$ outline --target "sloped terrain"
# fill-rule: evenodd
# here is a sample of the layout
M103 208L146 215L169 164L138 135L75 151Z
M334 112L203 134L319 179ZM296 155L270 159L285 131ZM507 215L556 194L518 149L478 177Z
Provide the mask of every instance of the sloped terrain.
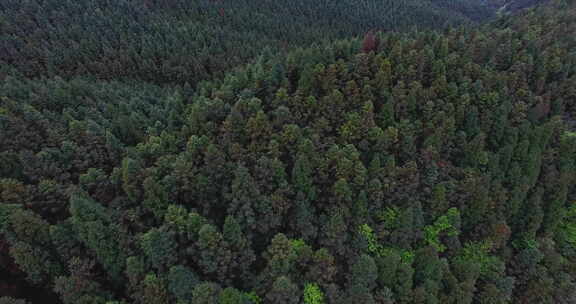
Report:
M145 82L138 64L121 78L122 68L104 77L95 70L67 70L68 65L39 67L20 59L5 63L0 95L0 270L13 280L0 281L3 294L24 298L30 285L66 303L574 303L576 299L576 191L576 134L568 122L576 118L576 27L575 8L559 0L552 4L480 27L460 27L442 31L385 31L360 38L327 41L304 47L291 46L288 53L275 56L269 51L217 79L184 85L176 79L151 79L167 71L154 66ZM141 6L174 11L186 2L147 2ZM124 5L132 11L131 2L98 2L99 9ZM0 303L24 303L15 299L0 298ZM72 62L88 62L97 52ZM13 286L3 282L24 282L29 286ZM277 1L263 1L262 11ZM414 10L428 6L414 1ZM469 16L462 9L452 16ZM60 2L71 7L83 2ZM274 31L272 26L254 32ZM215 8L228 3L213 1ZM448 2L456 8L464 2Z
M370 29L399 30L414 26L423 28L440 27L489 18L492 14L486 7L467 0L435 1L410 0L406 1L351 1L312 1L298 0L287 2L260 0L196 0L149 1L131 0L115 1L93 0L65 1L58 0L32 1L7 0L0 3L0 72L0 79L7 73L21 74L27 77L56 76L66 78L91 75L104 80L134 79L159 84L186 84L195 85L198 81L212 78L259 55L265 47L273 54L294 46L310 45L321 41L346 38L356 35L363 35Z

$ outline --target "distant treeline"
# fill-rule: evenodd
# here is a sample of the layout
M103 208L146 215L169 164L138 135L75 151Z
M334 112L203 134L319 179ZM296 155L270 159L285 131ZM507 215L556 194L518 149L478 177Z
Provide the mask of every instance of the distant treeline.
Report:
M491 10L473 0L429 1L416 0L396 1L360 1L354 0L332 1L318 1L296 0L291 1L243 0L173 0L169 1L143 0L124 0L120 1L88 0L67 1L57 0L4 0L0 5L0 80L7 74L17 73L27 77L58 76L68 79L75 76L92 76L104 80L132 79L160 84L188 84L194 86L198 81L210 79L261 54L264 48L276 53L294 46L302 46L364 34L371 29L398 30L410 27L428 28L467 23L471 20L484 20L492 15Z

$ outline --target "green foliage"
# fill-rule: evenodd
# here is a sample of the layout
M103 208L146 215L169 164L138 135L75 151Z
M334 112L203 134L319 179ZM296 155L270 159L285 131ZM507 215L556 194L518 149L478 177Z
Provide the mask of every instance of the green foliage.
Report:
M266 295L266 300L271 303L288 304L297 304L301 298L298 295L300 292L297 285L292 282L289 277L285 276L279 276L273 283L271 287L268 291Z
M179 300L190 301L192 297L192 292L194 288L199 282L198 276L188 268L182 265L178 265L170 268L167 279L168 283L168 288L171 293Z
M91 250L98 260L105 268L113 281L119 283L123 266L126 258L125 253L121 246L118 236L121 234L104 207L90 199L77 196L73 196L70 201L70 208L71 218L74 229L85 246Z
M512 246L517 249L519 250L526 249L537 249L538 245L538 242L534 239L519 238L512 241Z
M379 254L379 253L382 249L380 245L378 243L375 236L372 228L367 224L362 224L359 228L359 230L360 234L364 237L368 244L368 251L373 254Z
M164 280L159 277L155 274L151 273L146 275L142 283L142 287L143 289L140 298L141 303L149 304L156 303L161 304L165 304L169 303L169 297L167 289Z
M225 245L222 235L218 229L212 225L208 224L204 224L198 233L198 239L196 244L200 250L200 254L198 262L199 265L205 274L212 274L217 273L222 270L223 267L228 267L229 261L229 254L223 246Z
M353 303L365 303L370 304L375 303L372 291L376 286L376 281L378 277L378 268L374 260L370 255L362 254L357 259L350 269L350 277L348 278L349 282L346 292L348 299Z
M336 3L313 3L297 0L288 5L273 2L256 4L245 0L233 3L213 3L209 1L180 1L171 4L149 3L114 3L107 5L83 0L64 4L54 1L35 1L20 12L26 20L38 20L34 25L36 39L28 42L28 47L24 54L7 53L0 63L15 68L28 77L35 77L39 75L57 75L68 78L86 74L98 79L136 79L140 81L164 84L198 83L263 54L278 52L287 46L305 46L324 39L338 39L363 34L372 28L401 29L413 26L430 27L443 27L436 20L444 20L448 24L460 24L479 19L488 19L492 14L491 10L473 1L458 1L458 4L411 0L400 3L389 0L378 2L356 2L349 0ZM3 25L3 34L15 40L6 39L5 43L10 50L20 45L17 41L25 38L32 25L18 18L16 13L20 5L16 0L9 0L0 15ZM257 77L260 82L272 85L280 83L281 77ZM46 17L46 13L58 8L62 17L55 22ZM208 37L218 37L219 46L212 45ZM334 23L327 20L337 17L340 22ZM186 56L190 50L196 53L194 57ZM79 42L73 39L82 36L86 39ZM28 62L19 62L27 56L31 58ZM197 33L191 38L189 32ZM107 30L98 27L97 22ZM258 9L260 14L252 14ZM136 67L132 62L140 62ZM48 48L46 42L52 42ZM55 38L53 32L59 33Z
M193 293L192 303L205 304L214 304L218 303L218 298L220 293L222 289L219 285L211 282L203 282L195 286Z
M574 9L554 0L539 8L504 17L485 27L464 26L440 32L426 30L490 16L494 1L453 0L359 1L187 1L0 0L0 287L23 291L23 276L40 291L56 293L63 303L359 303L547 303L568 301L575 285L576 209L573 205L576 164L574 81L576 54ZM496 1L510 7L531 1Z
M291 242L293 250L297 253L301 251L303 249L308 246L305 242L304 240L300 239L292 239Z
M196 236L204 225L207 224L207 219L202 216L196 212L190 212L186 221L187 227L187 231L190 237L191 236Z
M152 265L157 269L162 270L172 265L177 260L176 251L176 244L171 234L162 229L154 228L140 236L140 246Z
M128 196L131 200L136 201L140 199L142 195L142 191L139 178L139 172L141 169L140 165L137 160L129 158L125 158L122 163L122 183L123 189Z
M440 243L439 238L439 233L445 232L449 236L455 236L459 234L459 231L454 227L454 223L450 220L458 216L459 211L455 208L450 208L447 213L447 215L441 216L437 218L433 225L431 225L424 227L424 237L426 242L430 245L434 247L438 252L442 252L446 250L446 246Z
M374 260L370 255L362 254L353 265L351 269L351 276L349 279L352 285L361 285L369 288L370 289L374 288L378 275L378 269L376 264Z
M112 298L109 293L102 289L102 287L98 282L91 280L95 263L89 260L83 260L77 257L73 257L69 262L68 268L69 276L60 276L55 278L54 283L54 291L59 294L64 304L82 303L83 304L98 303L103 304Z
M24 184L16 180L8 178L3 178L5 179L0 179L0 201L4 204L20 204L24 203L25 197L25 189Z
M474 263L478 265L480 269L480 274L485 274L490 271L496 266L499 261L498 257L490 255L490 252L492 248L491 242L487 240L479 242L470 242L466 243L458 257L466 261Z
M567 209L560 225L560 228L558 234L559 238L573 248L576 249L576 203L572 203Z
M13 209L7 221L10 225L10 229L18 239L23 240L31 244L42 245L49 243L50 236L49 235L49 223L33 212L21 209Z
M0 233L5 233L7 228L10 222L9 220L10 214L12 214L17 209L22 208L18 205L12 204L0 204Z
M359 232L364 238L368 244L368 250L371 254L376 256L381 257L385 256L391 253L397 253L400 255L402 263L411 264L414 258L414 255L413 251L394 248L386 247L380 244L377 240L372 228L366 224L362 224L359 228Z
M244 295L250 300L252 304L260 304L262 303L262 299L253 291L249 292L244 293Z
M306 283L304 289L304 303L307 304L323 304L324 302L324 294L318 285L314 283Z
M165 224L171 227L174 227L176 231L182 233L186 233L188 230L188 226L190 225L190 221L188 221L188 213L183 206L173 205L168 205L164 218Z
M11 245L9 253L21 270L23 270L27 275L27 280L34 284L45 283L51 276L60 272L57 266L51 261L49 252L41 248L29 244L25 242L16 242Z
M394 206L393 207L389 207L384 210L381 211L376 215L378 220L380 220L384 224L387 229L392 229L397 228L399 224L398 219L399 221L399 215L400 211L398 207Z
M271 241L264 256L268 261L267 269L264 273L273 279L281 275L287 275L294 265L295 261L297 258L297 252L293 246L293 242L287 238L284 234L278 233Z
M8 213L4 223L1 227L0 233L6 237L10 243L7 251L14 261L26 275L27 280L34 284L45 283L53 276L61 274L63 266L59 262L54 256L49 246L51 239L49 234L50 226L47 222L33 212L19 208L13 205L1 205L0 212Z
M142 258L131 256L126 259L126 265L125 274L128 280L128 282L133 289L137 288L143 279L147 272L147 268L144 262Z

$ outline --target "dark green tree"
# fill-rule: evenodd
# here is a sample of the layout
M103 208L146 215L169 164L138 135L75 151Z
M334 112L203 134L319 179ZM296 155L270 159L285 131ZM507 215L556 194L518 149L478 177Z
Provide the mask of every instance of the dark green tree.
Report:
M96 259L106 270L109 277L114 283L118 284L122 281L121 274L126 258L126 253L123 249L121 241L121 233L117 224L113 222L113 219L104 207L91 199L78 195L74 195L70 201L70 205L71 221L78 238L90 251L94 255Z
M271 303L288 304L295 304L299 303L300 296L298 296L301 292L296 284L293 283L288 277L284 276L279 276L274 282L269 290L266 294L266 300Z
M161 228L154 228L140 236L139 244L148 260L153 267L160 271L164 271L168 269L178 260L176 244L172 234Z
M173 296L180 301L188 302L192 299L194 287L199 284L199 280L197 275L192 270L185 266L178 265L170 268L167 278L168 284L168 289Z

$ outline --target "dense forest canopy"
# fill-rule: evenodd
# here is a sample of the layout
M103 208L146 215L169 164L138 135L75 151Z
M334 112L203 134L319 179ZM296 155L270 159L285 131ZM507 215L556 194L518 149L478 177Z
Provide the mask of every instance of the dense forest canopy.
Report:
M398 30L414 26L425 28L459 24L490 18L493 14L490 9L474 0L410 0L396 1L352 0L326 1L293 0L289 2L264 0L161 0L124 0L120 1L86 0L69 1L55 0L6 0L0 3L0 64L4 70L11 68L28 77L47 75L65 77L92 75L100 79L113 80L128 78L160 84L194 84L198 81L221 75L230 68L244 63L262 52L265 47L275 52L297 45L305 45L360 35L371 29Z
M576 303L576 37L576 9L571 1L553 0L548 4L517 11L538 1L461 0L351 1L203 1L8 0L0 2L0 303L96 303L109 304L140 303L291 304Z

